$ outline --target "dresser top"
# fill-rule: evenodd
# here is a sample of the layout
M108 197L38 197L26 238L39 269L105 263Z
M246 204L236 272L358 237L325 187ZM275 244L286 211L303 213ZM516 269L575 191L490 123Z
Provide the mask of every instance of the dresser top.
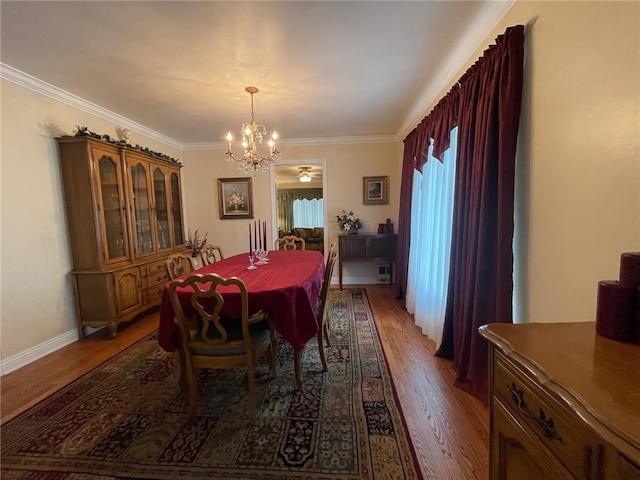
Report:
M573 409L593 428L605 438L636 461L640 461L640 346L611 340L596 334L594 322L567 323L488 324L480 328L480 333L497 347L511 360L530 373L535 381L554 396L562 399Z

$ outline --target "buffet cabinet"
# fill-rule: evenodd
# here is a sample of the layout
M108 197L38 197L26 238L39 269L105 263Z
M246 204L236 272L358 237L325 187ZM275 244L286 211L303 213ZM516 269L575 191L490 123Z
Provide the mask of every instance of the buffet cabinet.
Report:
M84 327L108 327L115 337L120 322L132 320L137 314L159 304L164 284L168 279L165 260L168 255L176 251L184 251L180 164L127 146L118 145L88 136L64 136L56 139L59 151L73 264L72 276L74 285L79 338L84 337Z
M568 323L489 324L480 328L480 334L491 342L489 357L490 480L584 479L589 480L640 480L640 385L638 381L640 362L640 346L613 341L596 335L594 322Z
M389 283L393 283L393 266L396 258L397 238L397 234L344 234L338 236L339 258L339 282L340 290L342 290L343 270L343 263L351 262L378 261L388 263L389 267Z

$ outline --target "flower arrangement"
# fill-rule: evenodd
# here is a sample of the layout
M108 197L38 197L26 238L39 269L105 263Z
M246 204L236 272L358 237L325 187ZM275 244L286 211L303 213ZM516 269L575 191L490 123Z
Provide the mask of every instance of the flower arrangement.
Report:
M353 211L349 211L349 213L342 209L342 213L336 217L338 225L343 232L348 233L352 233L357 232L358 229L362 228L362 223L358 217Z
M245 199L243 195L235 188L231 193L227 199L227 203L229 207L234 208L232 207L241 208L245 208Z
M185 247L189 250L191 250L192 257L197 257L200 252L202 248L207 242L207 238L208 232L204 235L204 239L200 240L199 235L199 231L196 229L192 237L191 230L189 230L188 234L188 238L185 243Z

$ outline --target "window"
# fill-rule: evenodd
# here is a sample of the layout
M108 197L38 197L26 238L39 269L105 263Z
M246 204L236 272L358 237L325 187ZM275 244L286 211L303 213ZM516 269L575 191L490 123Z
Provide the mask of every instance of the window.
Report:
M313 199L298 199L293 201L293 223L294 227L307 228L322 227L324 226L323 217L323 198L315 198Z
M423 168L423 172L414 172L412 200L411 233L406 301L407 310L414 315L416 325L439 346L442 336L446 306L451 245L453 206L457 150L457 126L450 133L450 148L443 154L443 163L432 157L432 145L428 151L428 160Z

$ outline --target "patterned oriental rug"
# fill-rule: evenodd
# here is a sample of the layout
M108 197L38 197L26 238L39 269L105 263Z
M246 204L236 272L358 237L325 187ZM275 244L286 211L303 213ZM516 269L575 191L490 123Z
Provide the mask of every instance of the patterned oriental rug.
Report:
M195 425L188 426L186 410L187 395L179 390L176 355L160 349L154 333L3 426L1 433L1 475L3 479L194 479L381 480L422 479L383 353L365 291L360 289L330 290L328 305L331 325L331 347L325 348L329 369L322 374L316 339L309 342L303 354L303 391L296 391L293 369L293 351L286 342L280 342L277 379L268 379L266 360L258 367L265 377L258 382L258 407L256 424L252 427L248 420L246 373L242 370L200 371L200 401Z

